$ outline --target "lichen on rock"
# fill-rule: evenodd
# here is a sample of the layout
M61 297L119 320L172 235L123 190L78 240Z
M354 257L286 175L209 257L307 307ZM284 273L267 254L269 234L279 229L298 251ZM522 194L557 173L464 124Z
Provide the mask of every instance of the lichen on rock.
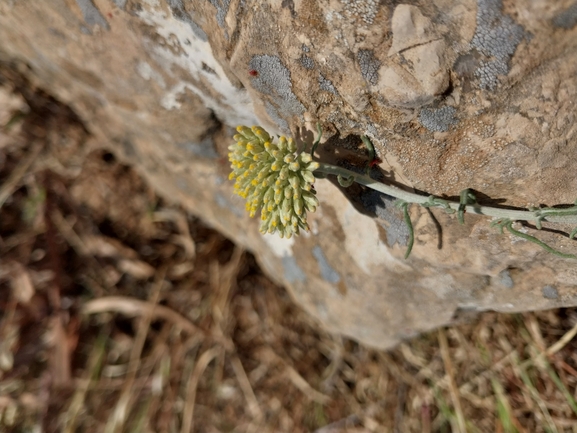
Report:
M304 68L309 70L314 68L315 64L314 60L310 57L303 54L300 58L299 61Z
M475 74L480 80L480 88L494 90L498 83L497 76L502 75L507 75L509 68L508 64L516 49L525 36L525 31L519 24L515 23L511 17L502 13L502 0L478 0L477 19L477 27L470 45L490 59L481 62Z
M379 75L378 73L381 63L375 56L372 50L360 49L357 54L357 58L361 71L363 78L369 83L373 85L377 84L379 79Z
M554 26L565 29L570 29L577 25L577 2L576 2L555 16L552 21Z
M323 90L327 91L334 94L338 94L337 91L332 82L319 73L318 79L319 87Z
M208 37L202 28L196 23L195 23L190 15L186 10L183 3L183 0L168 0L168 4L171 10L174 17L179 20L186 23L190 26L192 30L199 39L204 42L208 42Z
M283 132L289 133L287 120L281 120L291 116L302 115L305 110L303 105L292 91L292 84L290 72L283 64L277 56L268 55L256 55L252 57L249 63L249 68L257 72L258 75L254 77L251 81L252 86L260 92L271 97L275 105L268 101L267 109L267 113L275 120Z
M419 116L419 120L422 125L430 131L439 132L444 132L448 130L450 125L457 123L457 119L455 117L456 110L454 107L446 106L438 109L422 109Z

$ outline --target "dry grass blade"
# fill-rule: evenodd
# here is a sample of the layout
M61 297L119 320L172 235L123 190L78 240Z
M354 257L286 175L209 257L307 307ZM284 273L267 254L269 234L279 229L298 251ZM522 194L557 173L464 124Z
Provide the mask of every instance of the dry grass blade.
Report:
M284 366L284 370L283 374L291 381L293 385L309 398L314 401L323 405L327 404L331 401L330 397L316 390L290 365L280 356L276 354L272 348L267 348L263 350L263 354L270 359L275 361Z
M466 426L460 400L459 391L454 378L454 370L448 346L447 336L443 328L438 331L438 338L442 356L446 372L449 378L449 388L453 404L456 414L458 426L460 433L466 433Z
M155 308L158 302L166 273L166 269L161 269L158 274L152 291L149 303L150 307L143 316L132 347L129 360L127 376L119 399L113 413L106 426L105 433L113 433L121 431L130 410L131 401L133 393L133 386L135 381L142 352L153 316Z
M544 349L546 346L538 322L533 315L530 315L525 318L525 324L530 333L535 345L532 345L538 355L533 358L533 364L541 371L546 373L564 397L575 415L577 415L577 403L555 370L547 360L547 354ZM566 335L571 333L571 329ZM572 339L568 339L567 342L571 340Z
M78 417L83 407L86 395L95 381L96 377L99 372L101 363L105 353L105 343L106 337L105 335L101 335L96 342L90 354L85 374L85 380L79 383L77 382L76 390L72 398L67 411L63 418L63 433L72 433L76 431L76 425Z
M223 319L229 316L227 313L227 309L230 293L235 283L239 271L244 251L241 247L235 247L233 254L229 262L221 269L217 262L213 262L211 277L211 284L214 290L217 294L213 304L213 315L218 326L221 332L224 332L225 324Z
M174 209L162 209L153 213L153 219L155 222L168 221L172 221L176 226L181 235L179 235L172 238L184 248L185 256L188 260L192 260L196 255L196 248L194 240L190 233L186 216L181 212Z
M198 360L190 377L187 388L185 405L183 411L183 419L181 427L181 433L191 433L193 428L194 416L194 408L196 397L196 393L199 381L202 374L211 361L223 350L221 347L213 347L202 354Z
M6 181L2 185L0 188L0 209L5 202L17 188L20 182L36 159L40 153L43 147L43 143L36 143L30 150L30 152L26 158L24 158L12 172Z
M343 433L347 432L354 433L362 433L370 431L359 427L361 423L360 418L356 415L350 415L350 416L322 427L311 433Z
M500 428L506 433L518 433L517 425L519 421L514 420L512 413L511 407L502 385L496 377L492 377L491 382L497 401L497 410L500 423Z
M293 384L295 386L308 397L313 400L323 405L327 404L331 401L330 397L316 390L291 366L287 365L285 367L285 373Z
M549 356L553 355L559 351L569 343L577 334L577 323L566 333L555 343L548 348L544 353L544 355Z
M51 212L50 217L52 221L58 230L71 247L73 248L78 255L83 256L91 256L90 251L88 247L80 237L76 233L71 225L66 220L62 214L59 209L55 209Z
M517 352L514 352L511 363L514 372L517 377L519 377L527 389L522 391L528 391L530 396L540 409L546 422L550 432L559 433L554 422L545 403L539 394L539 393L533 384L527 372L526 368L520 361ZM511 345L504 338L500 338L500 343L503 348L508 351L511 351Z
M231 362L234 371L242 391L247 401L249 411L250 411L252 416L258 421L256 422L262 422L263 418L263 413L257 400L249 380L247 376L244 368L238 356L233 355Z
M85 303L82 309L82 313L86 315L96 314L108 312L114 312L123 314L130 317L143 316L151 313L153 320L160 319L166 320L181 328L183 330L191 334L201 334L206 336L206 332L198 327L186 318L173 310L167 307L160 305L155 305L149 302L128 297L116 296L110 296L92 300Z
M575 415L577 415L577 403L573 395L569 391L567 387L561 380L557 372L553 368L549 362L544 358L543 363L544 361L544 366L549 376L554 383L561 392L567 401L568 405L570 406Z
M545 357L549 357L558 352L570 342L577 334L577 322L573 327L562 336L557 342L550 346L545 350L540 353L536 358L524 361L521 365L524 369L533 364L540 364ZM527 327L531 332L532 328Z

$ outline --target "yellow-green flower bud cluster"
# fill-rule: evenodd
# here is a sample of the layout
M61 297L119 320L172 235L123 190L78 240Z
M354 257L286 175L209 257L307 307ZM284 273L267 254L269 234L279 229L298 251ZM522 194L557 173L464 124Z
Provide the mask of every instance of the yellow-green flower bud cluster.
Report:
M238 126L234 137L235 143L229 147L229 159L233 171L228 178L236 180L234 187L236 193L247 200L246 208L252 218L261 209L261 223L260 230L262 234L279 232L280 236L289 238L294 234L299 234L299 229L309 230L306 211L314 212L319 204L312 186L315 179L313 173L319 166L306 152L295 155L297 149L293 138L280 137L277 144L264 129L256 126L249 128L245 126Z

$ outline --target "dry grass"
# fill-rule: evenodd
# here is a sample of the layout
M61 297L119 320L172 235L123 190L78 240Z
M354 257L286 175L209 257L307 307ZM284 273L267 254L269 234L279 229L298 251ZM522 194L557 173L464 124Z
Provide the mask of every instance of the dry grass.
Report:
M372 350L349 340L327 334L261 273L253 257L177 208L165 205L134 172L106 152L94 151L82 159L82 167L70 167L70 154L83 154L85 131L63 106L41 94L27 92L26 97L33 111L0 136L0 189L3 200L0 222L0 432L313 432L317 433L364 432L577 432L577 359L576 350L577 315L573 309L514 315L483 313L471 321L410 340L389 353ZM24 157L32 154L40 141L43 154L37 159Z

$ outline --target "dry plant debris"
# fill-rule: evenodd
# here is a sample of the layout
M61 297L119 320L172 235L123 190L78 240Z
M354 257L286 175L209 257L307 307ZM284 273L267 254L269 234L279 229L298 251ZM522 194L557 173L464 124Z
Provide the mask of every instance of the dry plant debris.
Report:
M293 303L285 291L263 276L253 257L178 208L161 201L135 173L107 152L86 147L87 132L72 112L45 94L18 80L12 69L0 68L0 94L22 99L14 105L22 115L8 126L0 124L0 186L9 185L0 213L0 431L5 432L296 432L332 433L401 432L577 432L577 341L577 314L574 309L512 315L485 313L466 323L413 339L390 352L378 352L325 332ZM0 119L15 119L12 115L0 107ZM39 157L26 160L39 147Z

